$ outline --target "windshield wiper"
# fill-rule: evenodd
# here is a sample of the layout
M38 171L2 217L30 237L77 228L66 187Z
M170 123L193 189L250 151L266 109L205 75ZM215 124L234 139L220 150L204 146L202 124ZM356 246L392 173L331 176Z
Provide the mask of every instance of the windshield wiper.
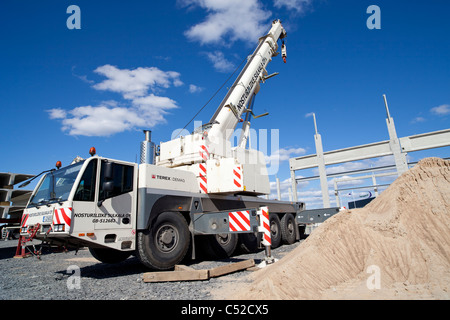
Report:
M50 201L54 201L61 205L63 204L63 201L61 200L62 198L62 196L61 196L57 198L54 197L49 199L47 203L47 206L49 206Z
M30 183L35 179L41 175L48 172L54 171L57 169L49 169L51 170L46 170L40 173L29 180L26 181L22 184L17 187L20 188L27 186Z
M38 210L40 207L46 200L41 200L39 201L37 202L39 203L31 202L30 201L30 205L34 205Z
M40 208L39 203L37 203L31 202L30 205L34 205L38 210Z

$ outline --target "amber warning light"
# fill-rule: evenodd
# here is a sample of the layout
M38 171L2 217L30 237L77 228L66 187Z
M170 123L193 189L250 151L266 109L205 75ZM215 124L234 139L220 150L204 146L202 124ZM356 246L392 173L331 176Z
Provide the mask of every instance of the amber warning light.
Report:
M96 154L96 150L95 147L91 147L89 151L89 153L92 157L93 156Z
M61 161L57 161L55 165L55 166L57 169L61 168L62 164Z

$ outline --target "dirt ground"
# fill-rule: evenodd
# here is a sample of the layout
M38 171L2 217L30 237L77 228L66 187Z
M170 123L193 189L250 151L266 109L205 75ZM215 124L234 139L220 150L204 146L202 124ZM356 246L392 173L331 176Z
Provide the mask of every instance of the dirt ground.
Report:
M428 299L450 299L450 162L437 158L426 158L395 180L390 187L364 208L344 211L330 218L320 226L299 246L276 263L249 275L247 283L236 292L234 283L217 293L215 298L242 299L248 300L255 299Z

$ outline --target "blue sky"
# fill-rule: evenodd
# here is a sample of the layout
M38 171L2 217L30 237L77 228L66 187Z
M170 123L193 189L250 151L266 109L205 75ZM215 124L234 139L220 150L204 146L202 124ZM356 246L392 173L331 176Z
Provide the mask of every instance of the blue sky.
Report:
M99 155L134 162L138 158L139 143L143 138L142 129L151 129L154 142L169 141L174 130L184 127L244 59L254 50L258 39L270 26L272 19L280 18L287 31L287 64L277 57L268 65L268 71L281 73L263 84L256 100L255 113L270 112L269 116L251 122L254 129L279 130L281 163L276 173L282 183L283 198L288 199L289 176L288 158L315 153L313 120L308 114L315 112L325 151L375 142L388 139L382 94L386 94L399 137L450 128L450 22L447 16L450 11L450 2L442 0L422 1L241 0L115 1L33 1L3 0L0 4L0 106L2 115L0 171L33 174L52 167L58 159L66 166L77 156L88 157L89 147L95 146ZM317 183L301 184L299 198L312 207L321 202ZM234 79L230 81L195 119L207 123ZM365 24L370 15L365 12L371 4L381 8L381 29L369 30ZM71 14L65 11L71 4L81 8L81 29L68 29L66 23ZM426 156L449 157L447 147L408 155L411 162ZM390 159L375 159L362 163L366 165L389 163ZM356 168L362 164L348 164L340 169ZM312 170L298 175L314 175ZM186 129L194 130L192 122Z

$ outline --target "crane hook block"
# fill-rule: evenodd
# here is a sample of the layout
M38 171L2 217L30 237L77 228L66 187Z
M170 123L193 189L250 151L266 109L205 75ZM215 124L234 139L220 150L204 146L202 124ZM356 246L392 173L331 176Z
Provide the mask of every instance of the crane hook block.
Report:
M282 58L285 64L286 62L286 58L287 54L286 50L286 46L284 42L284 40L281 47Z

